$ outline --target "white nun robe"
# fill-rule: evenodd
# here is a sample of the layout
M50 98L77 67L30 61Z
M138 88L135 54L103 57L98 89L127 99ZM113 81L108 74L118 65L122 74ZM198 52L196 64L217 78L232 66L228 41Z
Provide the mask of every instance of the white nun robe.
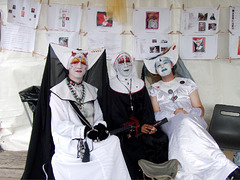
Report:
M121 151L119 139L115 136L111 135L105 140L98 142L94 142L90 139L86 138L90 151L90 162L82 162L81 158L77 158L77 146L78 142L75 138L84 138L84 129L85 127L81 122L68 100L75 100L68 88L66 81L66 78L63 81L51 89L50 105L52 113L52 118L51 123L53 140L55 145L55 152L52 158L52 164L54 176L57 180L61 179L68 180L78 179L85 180L89 179L94 180L126 180L131 179ZM83 83L86 89L86 94L84 104L85 116L93 126L99 123L106 125L106 123L103 119L102 112L97 100L97 89L84 81Z

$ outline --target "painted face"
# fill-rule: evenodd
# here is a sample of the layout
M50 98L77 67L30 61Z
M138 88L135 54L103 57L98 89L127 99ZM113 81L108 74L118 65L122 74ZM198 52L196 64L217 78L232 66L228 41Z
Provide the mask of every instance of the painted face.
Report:
M167 58L160 58L155 64L156 71L157 71L159 75L163 77L168 75L170 74L172 70L170 69L172 68L171 65L171 61Z
M118 75L119 74L125 77L127 77L131 74L132 70L133 66L132 68L132 63L130 57L129 57L125 55L124 56L120 56L117 61L115 67L116 65L116 70Z
M69 75L70 79L71 79L77 82L82 79L87 70L87 63L85 58L81 57L75 57L70 64L69 71Z

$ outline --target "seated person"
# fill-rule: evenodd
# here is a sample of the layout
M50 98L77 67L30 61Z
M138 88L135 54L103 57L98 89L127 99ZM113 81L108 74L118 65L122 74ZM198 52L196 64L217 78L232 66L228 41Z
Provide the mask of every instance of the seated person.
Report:
M97 97L97 88L84 81L83 78L88 68L88 53L85 53L65 47L53 44L51 46L57 57L62 64L68 71L67 77L55 85L50 90L50 99L49 103L51 110L51 133L55 147L51 161L53 173L55 179L89 179L93 180L106 179L104 180L116 179L120 180L125 179L131 179L124 159L121 151L119 139L113 135L110 136L106 126L106 122L103 120L103 116ZM24 179L29 179L37 175L25 175ZM89 55L90 63L93 57ZM42 169L45 169L44 164Z
M179 170L175 179L184 180L198 180L209 179L213 180L228 179L240 179L240 171L238 167L226 157L217 144L206 129L207 125L203 117L204 115L204 109L200 100L197 86L191 79L175 77L172 67L176 64L178 57L176 46L172 46L164 53L150 60L144 60L147 69L153 74L159 74L163 79L151 85L150 90L150 96L155 114L156 121L167 117L169 121L161 126L163 130L168 136L169 140L169 159L177 159L180 164Z
M143 179L142 173L138 164L138 159L145 159L150 160L156 163L161 163L167 161L168 143L168 139L165 133L162 132L161 127L154 127L155 119L149 95L147 90L143 81L137 77L136 70L131 56L125 52L121 52L112 59L109 98L109 115L108 126L111 131L122 127L125 125L132 125L137 126L129 131L125 131L117 134L120 140L123 154L132 179Z

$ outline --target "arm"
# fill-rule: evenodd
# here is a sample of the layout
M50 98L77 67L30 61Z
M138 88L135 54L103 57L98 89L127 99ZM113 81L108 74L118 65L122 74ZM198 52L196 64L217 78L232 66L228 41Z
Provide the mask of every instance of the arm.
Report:
M150 100L151 100L154 112L154 113L160 111L159 104L158 106L157 97L156 96L152 97L154 96L150 96Z
M193 108L189 113L196 114L196 113L198 114L200 113L199 111L199 107L201 111L200 117L201 116L202 118L204 115L204 108L201 102L198 91L196 90L194 91L190 94L190 97Z

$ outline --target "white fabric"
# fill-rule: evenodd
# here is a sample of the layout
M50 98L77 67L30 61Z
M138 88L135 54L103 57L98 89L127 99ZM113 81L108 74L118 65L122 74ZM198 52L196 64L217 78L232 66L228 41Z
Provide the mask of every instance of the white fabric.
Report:
M76 156L70 156L66 154L55 153L52 159L53 172L56 180L72 180L76 179L81 180L129 180L131 179L128 173L128 171L123 159L122 152L121 152L119 139L115 136L111 136L103 141L97 143L93 143L93 151L91 151L91 158L90 162L84 163L81 162L81 159L76 158Z
M144 63L146 66L149 72L151 72L153 74L159 74L156 72L155 63L157 62L161 59L166 58L170 60L173 64L174 66L177 62L178 58L178 50L176 46L177 45L172 45L170 48L157 56L151 58L145 59L144 58Z
M120 78L114 77L110 79L110 86L114 91L126 94L129 94L129 90L131 90L131 93L135 93L139 91L144 87L144 83L143 80L140 79L136 77L128 78Z
M62 64L66 69L69 69L69 65L72 54L72 52L79 53L88 53L87 58L88 69L92 69L91 68L96 62L102 54L104 51L104 49L100 48L99 49L87 50L79 50L79 51L75 49L67 47L52 43L50 43L50 44L54 51L56 55Z
M187 114L179 113L175 115L172 113L178 108L183 108L189 112L192 108L189 95L198 88L192 80L183 78L176 78L171 82L165 83L161 81L152 85L150 89L150 95L157 97L157 98L161 112L155 113L156 119L160 119L157 116L164 112L172 115L168 117L169 122L162 126L163 131L169 136L169 159L176 159L181 163L176 178L178 180L225 180L227 177L237 166L229 160L219 148L217 144L206 129L207 125L203 118L194 114ZM175 85L174 94L179 97L173 102L170 95L167 91L169 83L175 83ZM164 91L160 90L164 85Z
M120 147L120 142L116 136L111 136L103 141L95 143L91 140L87 138L86 140L91 151L90 154L90 162L82 163L81 159L77 157L77 147L78 141L74 138L80 138L84 139L84 131L85 127L80 120L68 100L75 100L72 96L69 90L65 78L62 82L52 88L51 91L50 104L52 116L51 124L53 140L55 147L55 154L53 155L52 162L53 172L56 180L63 179L108 179L130 179L130 178L122 153ZM97 89L89 84L83 82L86 89L86 96L84 106L84 111L86 119L90 121L94 125L101 123L106 126L106 122L103 119L102 112L97 100Z

